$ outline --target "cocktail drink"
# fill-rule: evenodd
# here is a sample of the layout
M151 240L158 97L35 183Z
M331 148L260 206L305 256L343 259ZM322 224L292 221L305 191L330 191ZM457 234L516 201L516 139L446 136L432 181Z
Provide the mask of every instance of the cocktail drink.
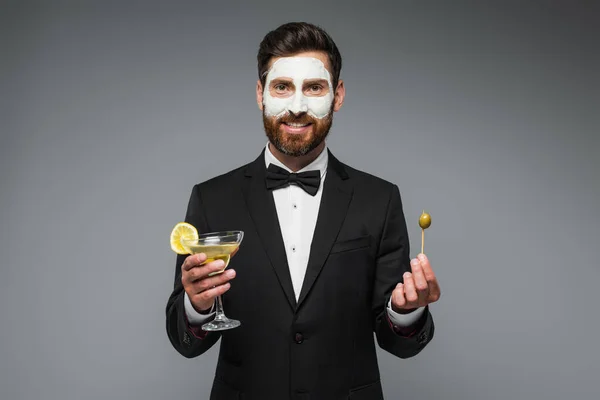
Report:
M181 246L186 249L189 254L197 254L204 253L208 257L204 264L217 260L223 260L225 265L222 270L209 274L212 276L222 273L228 266L231 258L237 251L243 239L244 233L241 231L223 231L198 235L198 238L180 238ZM220 331L238 327L241 323L237 320L227 318L224 313L221 296L219 295L216 300L216 314L214 320L203 325L202 329L208 331Z
M200 244L196 242L191 242L193 243L184 244L189 250L190 254L198 254L203 253L207 256L207 260L203 263L206 264L216 260L224 260L225 266L223 270L210 273L209 276L213 276L222 273L228 265L232 255L239 247L239 244Z

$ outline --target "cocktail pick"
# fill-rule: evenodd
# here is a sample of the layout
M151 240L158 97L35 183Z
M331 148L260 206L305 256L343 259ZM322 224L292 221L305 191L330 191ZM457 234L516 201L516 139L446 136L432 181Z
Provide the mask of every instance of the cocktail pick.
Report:
M422 238L421 253L425 254L424 253L424 230L428 228L431 224L431 216L423 210L423 212L420 217L419 220L419 226L421 227L422 231Z

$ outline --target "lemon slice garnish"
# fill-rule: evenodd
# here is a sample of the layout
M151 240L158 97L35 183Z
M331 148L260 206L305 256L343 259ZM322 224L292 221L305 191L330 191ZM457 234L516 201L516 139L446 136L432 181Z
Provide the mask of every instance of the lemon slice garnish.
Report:
M184 222L180 222L175 225L172 231L170 237L170 244L171 248L175 253L180 254L190 254L188 249L187 249L181 244L181 240L197 240L199 236L196 228L192 225L188 223Z

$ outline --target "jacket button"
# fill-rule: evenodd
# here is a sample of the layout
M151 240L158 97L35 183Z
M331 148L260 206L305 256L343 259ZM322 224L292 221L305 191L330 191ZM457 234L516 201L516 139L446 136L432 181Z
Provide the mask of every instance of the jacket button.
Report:
M300 333L296 333L295 336L295 341L297 344L301 344L303 342L304 338L302 334Z

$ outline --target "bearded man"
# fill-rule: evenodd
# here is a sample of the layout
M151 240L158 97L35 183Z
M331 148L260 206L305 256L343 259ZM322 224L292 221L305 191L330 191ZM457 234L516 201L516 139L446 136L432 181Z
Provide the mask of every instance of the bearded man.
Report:
M202 233L235 230L244 231L243 243L224 273L213 275L225 266L221 260L206 262L206 254L177 255L174 287L166 308L167 334L174 348L186 358L200 357L220 339L220 349L210 399L281 400L384 399L375 345L402 359L416 356L434 337L434 324L428 305L440 298L440 288L427 257L423 253L411 260L409 254L409 240L398 186L340 162L327 147L326 139L332 125L333 113L341 109L345 95L344 83L340 78L342 60L334 40L322 29L309 23L289 23L269 32L259 46L256 95L268 142L254 161L193 187L185 219ZM214 317L215 298L222 294L227 317L242 321L239 327L222 331L203 330L202 325Z

